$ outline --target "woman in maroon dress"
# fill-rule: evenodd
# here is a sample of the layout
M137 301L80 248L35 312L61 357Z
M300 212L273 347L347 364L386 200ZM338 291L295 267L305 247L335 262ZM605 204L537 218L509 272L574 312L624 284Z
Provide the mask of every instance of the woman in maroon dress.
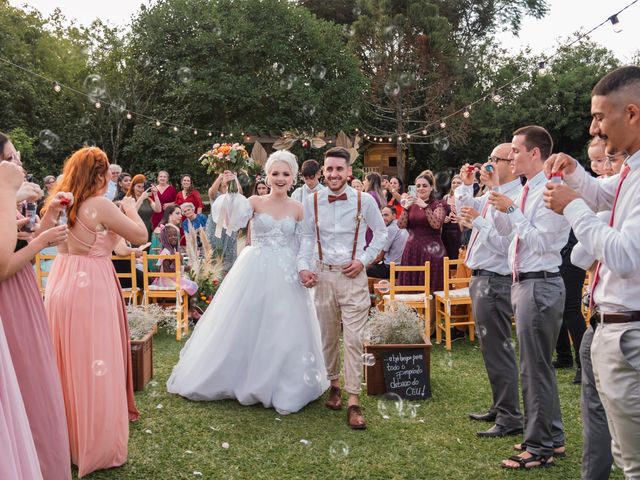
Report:
M156 185L157 191L156 196L160 202L163 209L159 212L154 212L152 216L152 226L154 230L162 219L164 210L175 205L177 194L177 190L169 182L169 174L165 171L160 171L157 178L158 184Z
M443 286L443 259L447 253L441 238L441 230L446 214L446 206L444 201L435 199L433 177L428 175L420 175L415 181L417 197L409 197L405 199L404 210L398 222L399 228L405 228L410 232L402 257L401 264L405 266L415 266L424 265L425 261L430 261L430 282L431 292L441 290ZM398 285L418 285L424 282L424 273L418 272L400 272L398 279Z
M200 193L195 189L192 177L189 175L183 175L181 178L181 184L182 190L177 193L175 204L179 206L185 203L191 203L193 204L197 214L201 214L204 208ZM187 217L183 217L184 220Z

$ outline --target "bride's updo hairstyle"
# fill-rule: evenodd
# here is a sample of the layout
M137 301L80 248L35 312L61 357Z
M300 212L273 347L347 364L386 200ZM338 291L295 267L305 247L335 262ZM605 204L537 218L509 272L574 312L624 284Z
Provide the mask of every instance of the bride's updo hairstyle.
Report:
M291 170L292 176L294 179L294 183L297 176L298 170L298 165L296 156L287 150L277 150L270 155L267 160L264 167L265 172L268 176L274 164L278 162L282 162L287 164Z

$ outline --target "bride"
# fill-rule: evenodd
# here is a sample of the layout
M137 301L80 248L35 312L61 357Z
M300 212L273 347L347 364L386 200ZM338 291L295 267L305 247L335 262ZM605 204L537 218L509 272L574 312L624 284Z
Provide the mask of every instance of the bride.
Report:
M299 283L296 264L298 246L297 223L303 219L303 205L288 198L287 193L294 182L298 169L296 157L288 151L276 151L266 160L265 171L272 190L268 196L251 196L246 219L253 215L250 227L250 245L243 250L185 345L167 383L168 391L193 400L213 400L234 398L244 405L261 403L267 408L273 407L281 414L296 412L319 397L328 387L320 337L320 329L310 292Z

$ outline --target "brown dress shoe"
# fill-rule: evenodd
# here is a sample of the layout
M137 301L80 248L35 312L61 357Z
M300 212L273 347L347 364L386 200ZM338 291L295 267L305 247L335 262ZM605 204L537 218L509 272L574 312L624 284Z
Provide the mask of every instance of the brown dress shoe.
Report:
M339 410L342 408L342 404L341 389L338 387L331 386L328 399L325 403L326 407L333 410Z
M366 429L366 422L360 406L356 405L350 405L347 410L347 416L348 424L350 428L359 430L362 429Z

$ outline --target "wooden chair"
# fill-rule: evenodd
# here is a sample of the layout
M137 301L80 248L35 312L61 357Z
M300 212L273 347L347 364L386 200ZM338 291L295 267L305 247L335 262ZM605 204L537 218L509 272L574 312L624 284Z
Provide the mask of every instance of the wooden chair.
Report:
M37 253L35 257L35 271L39 289L42 297L44 298L46 285L45 280L49 275L49 271L42 268L42 262L54 260L56 256L55 254L47 254Z
M147 304L150 302L157 303L158 299L172 300L175 302L176 324L176 339L181 340L183 334L187 335L189 331L188 322L189 299L187 294L181 287L181 255L177 252L172 255L152 255L145 252L143 254L144 278L144 286L143 303ZM149 266L149 260L154 262L168 260L173 260L175 263L175 272L159 272L150 271ZM153 285L153 278L171 278L175 283L175 287L165 287Z
M443 291L434 292L435 302L436 343L441 343L442 337L444 331L446 351L451 349L451 327L460 326L469 326L469 340L474 341L474 323L472 311L472 304L468 287L460 288L455 288L461 284L468 284L470 277L466 278L456 278L454 268L462 264L465 260L450 260L447 256L444 259L444 278ZM467 306L467 312L463 314L452 313L452 307L462 305Z
M116 272L116 276L120 279L129 279L131 283L131 288L121 288L124 300L129 302L134 305L137 305L140 294L140 289L137 284L136 267L136 256L133 252L128 255L118 256L120 255L112 255L112 260L122 260L130 262L130 268L129 272L121 273Z
M427 339L430 337L430 316L431 312L430 301L433 298L430 293L430 262L426 261L424 266L397 266L393 261L390 265L389 294L382 295L385 308L395 301L403 303L410 307L422 312L425 320L425 335ZM398 272L424 272L424 282L419 285L396 285L396 277Z

